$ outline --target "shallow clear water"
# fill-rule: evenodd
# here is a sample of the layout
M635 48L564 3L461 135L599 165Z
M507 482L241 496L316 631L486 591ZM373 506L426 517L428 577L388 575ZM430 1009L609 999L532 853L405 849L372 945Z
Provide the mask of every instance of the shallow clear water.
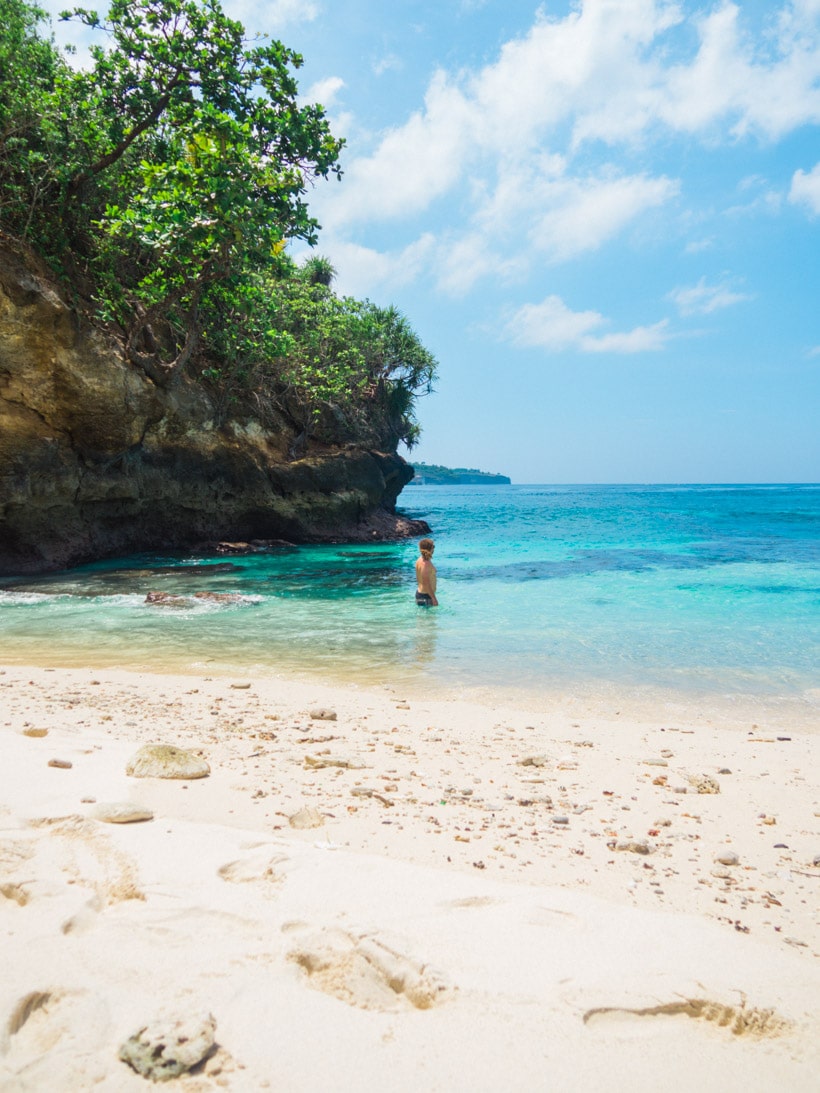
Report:
M688 486L678 487L423 486L407 488L400 499L405 513L426 518L434 529L441 607L419 610L413 602L416 543L358 546L307 546L233 559L143 556L88 566L44 578L4 580L0 594L0 657L18 662L208 670L258 670L413 685L555 691L570 685L648 687L691 693L797 695L820 686L820 486ZM157 607L143 602L152 589L188 596L183 607ZM247 599L234 605L199 602L191 594L204 590L242 594Z

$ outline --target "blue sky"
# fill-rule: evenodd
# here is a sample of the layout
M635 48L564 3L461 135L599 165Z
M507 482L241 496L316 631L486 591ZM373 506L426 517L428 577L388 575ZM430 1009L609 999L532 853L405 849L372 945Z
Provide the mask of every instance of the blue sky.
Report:
M418 405L424 436L412 455L419 460L507 473L517 482L736 482L820 481L820 0L723 2L719 0L589 0L538 4L516 0L224 0L225 10L254 32L276 36L305 55L300 84L304 97L325 103L336 135L346 137L343 180L316 187L310 204L324 227L318 249L338 268L337 290L400 307L441 363L437 391Z

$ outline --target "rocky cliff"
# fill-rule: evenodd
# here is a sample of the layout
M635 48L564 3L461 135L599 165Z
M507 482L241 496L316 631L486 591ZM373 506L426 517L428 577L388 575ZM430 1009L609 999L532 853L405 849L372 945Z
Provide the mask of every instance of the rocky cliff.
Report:
M0 574L34 573L107 556L154 549L178 549L206 540L287 539L293 541L368 540L414 534L421 529L395 515L396 498L414 472L396 453L309 446L302 459L288 459L291 431L266 429L253 420L218 425L213 405L201 386L183 376L171 389L161 389L126 360L119 341L79 317L33 256L22 253L0 236Z

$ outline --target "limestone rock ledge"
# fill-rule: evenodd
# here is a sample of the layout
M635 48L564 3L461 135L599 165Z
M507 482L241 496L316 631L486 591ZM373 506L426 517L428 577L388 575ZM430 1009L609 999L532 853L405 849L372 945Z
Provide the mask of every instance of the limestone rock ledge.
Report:
M254 420L216 425L214 408L204 389L185 377L165 391L126 361L119 341L83 320L54 285L42 265L0 236L0 575L44 572L99 558L147 550L175 550L206 540L286 539L294 542L390 539L426 530L426 525L395 516L395 499L414 471L397 453L310 446L302 459L288 459L291 431L266 429Z

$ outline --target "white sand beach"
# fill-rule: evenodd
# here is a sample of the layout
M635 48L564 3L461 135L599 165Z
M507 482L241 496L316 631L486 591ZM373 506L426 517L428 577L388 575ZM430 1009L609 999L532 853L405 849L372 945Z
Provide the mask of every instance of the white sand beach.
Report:
M202 1062L163 1087L191 1091L498 1091L814 1091L820 1074L820 805L817 724L710 717L709 710L658 709L657 718L628 716L628 702L606 716L555 703L524 710L375 689L252 677L204 677L6 666L0 679L0 1089L11 1091L143 1090L153 1085L118 1057L121 1045L146 1025L167 1029L178 1019L216 1041ZM209 776L190 780L129 776L126 765L144 744L173 744L207 761ZM109 804L128 804L153 818L114 824L100 818Z

